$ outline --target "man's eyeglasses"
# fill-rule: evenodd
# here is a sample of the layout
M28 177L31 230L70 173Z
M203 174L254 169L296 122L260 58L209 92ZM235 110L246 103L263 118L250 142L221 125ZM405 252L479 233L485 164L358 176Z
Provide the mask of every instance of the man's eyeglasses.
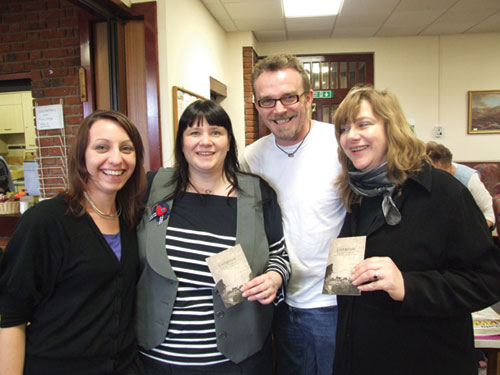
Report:
M291 95L287 95L280 98L279 99L265 98L257 101L258 106L262 108L271 108L275 107L277 101L281 102L283 106L289 106L295 104L299 101L301 96L305 94L305 92L301 93L303 94Z

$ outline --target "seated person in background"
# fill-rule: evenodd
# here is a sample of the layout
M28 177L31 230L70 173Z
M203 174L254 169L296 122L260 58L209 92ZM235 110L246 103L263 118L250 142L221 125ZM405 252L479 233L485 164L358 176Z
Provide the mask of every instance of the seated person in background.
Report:
M492 201L492 197L480 179L478 171L474 169L464 165L456 163L452 163L452 153L448 148L441 144L431 141L426 144L426 152L432 162L434 167L440 169L444 170L450 173L469 189L476 203L479 207L485 217L487 224L490 229L494 229L495 217Z
M0 155L0 193L15 192L15 188L10 172L9 167L5 159Z

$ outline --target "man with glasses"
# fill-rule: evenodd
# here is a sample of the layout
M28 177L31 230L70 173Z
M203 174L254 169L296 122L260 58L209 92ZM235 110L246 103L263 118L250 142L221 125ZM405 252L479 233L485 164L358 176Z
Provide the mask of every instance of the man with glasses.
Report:
M255 105L261 119L272 133L247 146L242 164L248 170L265 178L276 190L283 215L285 236L291 263L292 273L286 289L286 300L277 307L273 326L278 374L331 375L333 364L337 318L336 296L322 294L322 290L328 256L330 240L338 235L346 213L333 184L341 170L337 155L337 144L333 125L311 120L308 113L313 101L313 94L308 75L300 61L295 56L287 55L269 56L256 64L252 77L252 82Z

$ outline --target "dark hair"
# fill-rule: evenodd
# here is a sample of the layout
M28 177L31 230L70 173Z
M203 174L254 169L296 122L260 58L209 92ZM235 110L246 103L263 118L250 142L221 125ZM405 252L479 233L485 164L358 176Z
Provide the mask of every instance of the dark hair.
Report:
M135 227L142 211L145 191L147 186L143 164L144 156L144 149L140 134L136 126L124 115L118 112L109 110L97 110L84 119L80 126L75 140L70 151L68 163L68 170L69 183L65 195L70 211L79 217L85 213L85 208L83 204L83 194L86 189L89 177L85 159L85 155L88 143L90 129L95 122L103 119L110 120L122 127L130 138L134 146L136 157L136 163L134 171L122 189L118 191L116 199L121 210L121 214L127 226L131 229Z
M180 118L174 148L174 153L177 169L172 179L169 184L175 183L176 187L173 193L163 200L175 199L181 197L187 189L189 182L189 166L187 161L183 152L183 135L185 130L189 127L196 126L200 126L204 118L209 125L214 125L224 127L228 133L229 143L229 150L224 161L224 172L225 176L232 187L229 193L239 188L236 174L241 172L238 160L237 148L230 118L224 109L218 104L210 100L196 100L187 107Z
M451 152L448 148L441 144L439 144L433 141L429 141L426 145L426 153L431 160L433 164L440 166L444 168L449 168L451 165L453 156Z
M311 86L309 76L302 63L296 56L288 54L279 54L275 55L269 56L258 62L254 67L251 80L252 87L255 100L257 100L255 93L255 82L262 73L270 71L273 72L289 68L296 70L301 76L303 84L303 88L306 93L310 92Z

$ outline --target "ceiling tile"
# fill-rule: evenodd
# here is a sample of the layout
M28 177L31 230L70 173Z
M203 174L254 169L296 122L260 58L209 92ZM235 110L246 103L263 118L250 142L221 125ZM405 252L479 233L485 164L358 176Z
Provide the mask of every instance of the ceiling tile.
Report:
M418 35L417 29L414 27L406 27L402 26L398 27L394 26L396 27L384 27L377 32L375 36L378 37L382 37L403 36L413 36Z
M387 17L383 16L379 17L372 17L363 15L358 17L353 15L348 16L338 15L335 24L335 29L340 28L338 29L346 28L350 29L354 29L358 27L362 28L367 27L373 27L378 29L383 22L384 22Z
M258 41L267 41L337 37L354 37L432 35L459 33L500 32L500 0L345 0L340 14L335 17L321 17L284 19L280 0L201 0L226 32L239 31L253 31Z
M475 33L488 32L500 32L500 12L497 12L497 13L472 27L467 32Z
M462 33L467 31L485 20L495 12L500 12L500 1L496 0L484 0L480 1L468 0L460 0L452 7L422 32L422 35L432 35L443 34Z
M437 11L442 13L457 3L457 0L403 0L397 5L396 11Z
M285 19L286 28L290 31L306 31L310 29L327 29L332 30L335 20L335 16L331 16L329 17L319 17L295 18L289 18Z
M288 39L284 30L282 31L260 31L254 32L254 35L257 40L261 42L268 42L283 41Z
M459 24L435 24L421 32L420 35L425 36L438 35L455 34L459 34L464 32L471 27L469 24L457 23Z
M384 24L382 28L389 27L389 28L400 27L411 27L415 28L417 33L425 27L434 22L441 15L439 11L433 10L419 10L417 11L397 11L392 14L387 20Z
M241 19L246 18L255 19L264 18L268 19L275 18L281 18L283 15L280 2L273 2L258 0L253 1L237 3L228 3L224 4L225 8L233 19Z
M259 18L255 19L251 18L245 18L241 19L234 19L234 22L239 31L272 31L285 30L284 20L280 18L270 19Z
M493 0L476 1L472 2L468 0L462 0L454 6L445 14L440 17L438 21L440 22L447 23L455 22L474 23L479 22L483 20L493 13L500 11L500 0Z
M288 38L288 39L293 40L314 39L320 39L329 38L331 30L327 29L323 29L325 30L318 30L296 31L291 31L287 32Z
M344 2L340 14L337 16L344 17L362 17L365 19L371 17L378 19L385 19L389 15L390 15L395 6L401 1L399 0L376 0L378 1L370 0L344 0Z
M357 37L361 38L366 37L373 37L378 30L378 26L374 27L335 27L332 37L344 38L347 37Z
M214 2L212 3L205 3L205 6L216 19L217 20L229 20L230 18L229 14L228 14L223 6L218 2Z
M227 20L220 20L218 21L219 23L226 32L234 32L239 31L235 24L234 24L233 20L229 20L229 19Z

